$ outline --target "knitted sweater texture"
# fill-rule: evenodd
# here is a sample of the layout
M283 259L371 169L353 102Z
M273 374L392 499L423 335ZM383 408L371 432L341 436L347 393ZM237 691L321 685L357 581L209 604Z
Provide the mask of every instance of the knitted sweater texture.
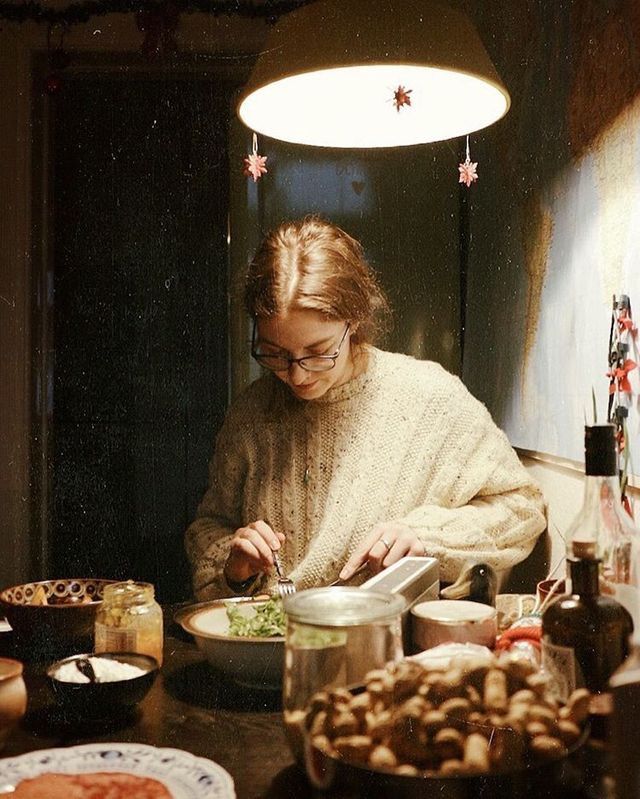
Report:
M486 408L467 391L460 380L435 363L370 348L367 370L344 385L334 387L318 400L302 401L294 397L283 383L270 373L253 382L231 407L219 434L210 467L210 485L186 534L186 549L192 565L195 597L202 600L231 594L222 573L235 529L262 518L287 537L280 554L284 568L300 590L334 581L348 557L376 523L398 521L415 530L428 554L439 559L441 580L453 581L467 560L483 560L498 570L508 569L528 555L546 524L541 494L521 464L503 432L495 426ZM252 587L253 592L267 588L273 578L263 574Z

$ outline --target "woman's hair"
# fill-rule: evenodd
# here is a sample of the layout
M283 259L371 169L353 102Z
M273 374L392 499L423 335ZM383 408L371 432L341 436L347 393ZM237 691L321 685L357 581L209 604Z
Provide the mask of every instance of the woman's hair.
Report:
M340 319L350 322L356 330L352 337L353 344L371 343L382 331L389 315L388 301L365 257L360 243L333 224L317 216L308 216L300 220L285 222L266 236L250 264L245 285L245 306L251 317L268 317L280 315L292 310L312 310L321 312L331 319Z

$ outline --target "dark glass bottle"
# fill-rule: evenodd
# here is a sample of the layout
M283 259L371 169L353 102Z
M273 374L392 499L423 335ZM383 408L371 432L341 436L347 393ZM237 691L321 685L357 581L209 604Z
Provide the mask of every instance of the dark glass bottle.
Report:
M600 560L589 556L572 559L569 563L573 592L552 603L542 615L542 669L551 679L551 690L559 700L566 701L574 688L585 687L591 691L590 716L592 738L608 739L612 700L609 688L609 679L626 658L629 650L629 638L633 630L633 621L627 610L613 597L599 594L600 572Z
M628 655L628 641L633 629L632 617L621 604L613 598L599 593L600 560L593 558L571 559L570 566L573 594L562 597L550 605L543 615L542 626L543 650L543 667L554 682L554 691L563 702L576 687L585 687L595 694L601 694L607 691L609 678Z

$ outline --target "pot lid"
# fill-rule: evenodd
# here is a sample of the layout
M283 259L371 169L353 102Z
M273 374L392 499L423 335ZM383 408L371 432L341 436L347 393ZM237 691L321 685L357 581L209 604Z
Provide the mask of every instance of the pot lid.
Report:
M406 606L406 601L403 596L354 587L342 587L341 586L309 589L290 595L283 600L285 612L291 620L302 623L330 627L358 626L373 623L388 622L400 617Z

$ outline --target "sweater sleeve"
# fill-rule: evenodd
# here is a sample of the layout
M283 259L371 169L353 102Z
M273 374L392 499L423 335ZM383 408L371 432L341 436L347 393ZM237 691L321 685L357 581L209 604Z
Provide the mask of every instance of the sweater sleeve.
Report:
M454 377L454 388L448 402L444 404L443 421L448 432L439 455L444 480L448 486L437 505L428 502L413 509L399 521L414 530L422 541L428 554L439 559L441 579L446 582L455 581L466 561L485 562L498 571L507 570L527 557L541 533L546 527L546 511L541 492L523 467L505 435L493 422L486 408L469 393L459 380Z
M216 438L214 453L209 465L209 486L197 510L195 519L185 532L185 544L187 556L191 564L194 596L199 601L230 595L223 573L223 568L229 553L229 543L236 529L241 526L242 493L247 470L238 414L231 408Z

